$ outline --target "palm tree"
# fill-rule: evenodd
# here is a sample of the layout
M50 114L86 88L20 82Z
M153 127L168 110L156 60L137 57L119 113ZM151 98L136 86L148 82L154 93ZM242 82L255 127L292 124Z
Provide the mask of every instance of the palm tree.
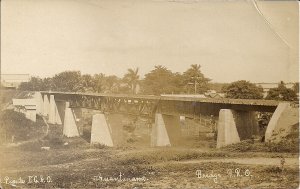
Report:
M132 92L132 94L135 94L136 92L136 88L139 80L139 76L138 74L139 68L134 69L136 70L132 69L128 69L128 71L124 76L124 80L128 85Z
M191 70L190 73L191 73L193 77L203 77L203 75L200 70L201 66L198 64L192 64L190 70Z
M194 92L195 94L200 92L201 93L206 91L207 89L207 84L210 80L209 78L205 78L205 77L201 71L201 69L200 71L201 66L197 64L192 64L190 68L186 71L183 73L184 79L185 77L184 81L186 84L187 85L192 84L194 89Z

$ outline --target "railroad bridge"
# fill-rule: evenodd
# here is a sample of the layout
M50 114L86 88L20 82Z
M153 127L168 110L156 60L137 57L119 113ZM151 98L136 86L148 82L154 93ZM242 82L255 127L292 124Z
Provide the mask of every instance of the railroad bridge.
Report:
M129 114L144 117L150 120L153 124L152 128L151 141L151 146L170 146L175 144L176 139L180 134L180 116L192 118L198 118L204 115L211 116L218 116L218 126L217 147L221 147L230 144L238 142L243 139L247 139L258 132L258 126L255 112L271 112L273 115L267 129L265 136L266 140L268 140L276 126L277 122L285 108L290 105L288 103L266 100L225 99L198 98L190 97L157 96L149 95L132 95L110 94L89 93L59 92L44 91L34 93L37 101L37 112L42 115L47 116L50 124L63 124L63 134L68 137L79 136L77 123L82 108L97 110L92 119L91 143L100 143L109 146L114 146L114 132L120 128L116 122L121 121L120 118L112 116L115 114Z

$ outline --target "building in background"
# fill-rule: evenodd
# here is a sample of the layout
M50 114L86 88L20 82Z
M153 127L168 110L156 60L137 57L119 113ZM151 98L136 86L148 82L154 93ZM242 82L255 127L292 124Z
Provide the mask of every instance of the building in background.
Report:
M36 99L31 98L33 99L12 99L13 103L14 111L16 111L24 114L26 118L32 120L30 121L36 122L36 113L37 115L36 106Z
M28 74L1 74L1 85L6 88L16 89L22 82L29 82L30 78L30 75Z

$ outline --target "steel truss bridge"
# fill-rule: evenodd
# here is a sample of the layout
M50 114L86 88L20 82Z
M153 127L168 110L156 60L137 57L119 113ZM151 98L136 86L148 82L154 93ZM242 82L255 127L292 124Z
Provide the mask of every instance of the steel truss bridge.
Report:
M179 115L196 118L202 115L211 115L218 116L219 110L222 109L230 109L238 111L274 112L279 103L278 101L268 100L231 99L221 98L220 99L210 98L181 97L169 96L139 95L110 94L90 93L65 92L40 91L42 95L54 95L56 101L64 101L69 102L71 108L84 108L98 110L104 113L110 112L111 113L119 113L130 114L139 116L154 117L154 113L160 113L168 115Z

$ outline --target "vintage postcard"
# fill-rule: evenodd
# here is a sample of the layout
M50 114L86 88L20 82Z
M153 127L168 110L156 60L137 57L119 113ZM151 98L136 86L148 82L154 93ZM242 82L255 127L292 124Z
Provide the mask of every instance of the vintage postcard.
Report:
M292 0L1 0L1 44L0 133L0 189L15 188L182 188L192 189L223 188L290 189L299 187L299 2Z

